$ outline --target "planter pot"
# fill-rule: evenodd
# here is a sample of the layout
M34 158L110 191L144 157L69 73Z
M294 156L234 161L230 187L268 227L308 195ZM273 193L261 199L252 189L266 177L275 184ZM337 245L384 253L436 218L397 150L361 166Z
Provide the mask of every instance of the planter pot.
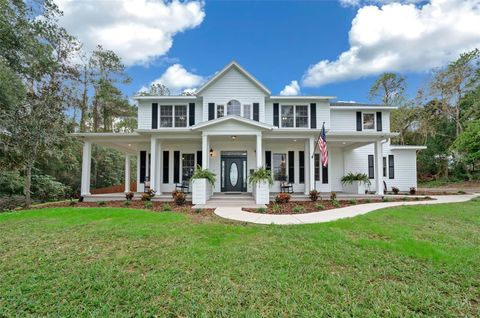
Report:
M206 201L209 199L210 195L210 185L207 180L208 179L202 178L204 179L193 179L192 182L192 203L195 204L206 204Z
M353 181L352 183L343 185L343 192L347 193L356 194L365 194L365 190L366 188L365 183L357 181Z
M255 198L256 204L268 204L270 199L269 194L269 184L266 182L260 182L255 184Z

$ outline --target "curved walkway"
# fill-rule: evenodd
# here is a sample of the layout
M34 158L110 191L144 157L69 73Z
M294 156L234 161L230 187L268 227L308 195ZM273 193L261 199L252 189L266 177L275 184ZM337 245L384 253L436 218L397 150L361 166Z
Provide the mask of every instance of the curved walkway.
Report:
M243 211L241 207L219 207L215 209L214 213L220 217L232 220L261 224L278 224L282 225L320 223L333 221L339 219L352 217L364 214L376 210L389 207L408 205L421 205L445 203L452 203L469 201L480 194L472 194L470 195L452 195L430 196L436 200L420 201L382 202L376 203L362 204L341 208L323 211L300 214L296 214L280 215L255 213Z

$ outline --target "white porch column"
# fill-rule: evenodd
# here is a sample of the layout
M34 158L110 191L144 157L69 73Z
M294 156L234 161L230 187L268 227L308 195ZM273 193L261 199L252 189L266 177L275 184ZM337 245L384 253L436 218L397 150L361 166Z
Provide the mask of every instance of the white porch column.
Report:
M163 160L162 155L162 144L160 140L157 140L157 150L155 164L156 176L155 185L157 186L156 193L157 195L161 195L161 174L163 173L161 167L161 160Z
M131 155L127 154L125 156L125 193L131 192L130 191L130 185L131 173L130 156Z
M202 169L208 169L209 167L209 160L208 135L204 134L202 134Z
M305 142L304 147L305 161L305 165L306 167L310 167L310 163L313 159L312 160L311 155L309 149L309 139L306 139ZM309 187L310 189L309 182L309 178L310 170L306 168L305 170L304 168L304 194L307 195L309 194Z
M152 189L156 191L158 191L157 184L156 185L157 177L157 166L156 161L157 163L157 140L155 137L151 137L151 142L150 140L151 145L150 152L150 160L151 158L150 167L150 189Z
M309 160L309 188L308 192L315 189L315 165L314 154L315 150L314 141L315 143L314 137L310 137L308 140L309 147L309 155L310 153Z
M82 196L86 195L90 195L90 184L91 162L91 142L87 141L85 141L83 146L82 165L81 186L81 194Z
M382 195L384 194L383 181L383 145L381 140L375 142L375 148L374 146L375 152L375 174L376 190L376 194L378 195Z
M262 165L263 160L262 155L262 134L260 133L256 135L256 165L257 169L261 167Z

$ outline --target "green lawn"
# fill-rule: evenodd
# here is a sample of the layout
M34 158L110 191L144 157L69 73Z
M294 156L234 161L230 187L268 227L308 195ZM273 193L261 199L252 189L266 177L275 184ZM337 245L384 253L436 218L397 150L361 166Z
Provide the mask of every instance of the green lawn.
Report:
M0 214L0 316L150 316L171 317L216 316L225 317L294 316L301 317L318 316L355 317L378 316L480 316L480 200L462 204L402 207L375 212L359 217L323 224L292 226L264 226L229 222L216 218L194 219L187 215L112 208L58 208Z

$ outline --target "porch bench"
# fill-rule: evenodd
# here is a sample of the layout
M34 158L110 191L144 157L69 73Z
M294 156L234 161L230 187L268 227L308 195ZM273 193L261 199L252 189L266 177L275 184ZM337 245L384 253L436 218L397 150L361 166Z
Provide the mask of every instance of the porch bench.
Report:
M180 183L176 183L175 186L175 191L179 191L183 193L189 193L189 182L187 181L183 181Z
M294 192L293 189L293 185L290 183L284 183L280 184L280 192L283 193L288 193L290 194Z

